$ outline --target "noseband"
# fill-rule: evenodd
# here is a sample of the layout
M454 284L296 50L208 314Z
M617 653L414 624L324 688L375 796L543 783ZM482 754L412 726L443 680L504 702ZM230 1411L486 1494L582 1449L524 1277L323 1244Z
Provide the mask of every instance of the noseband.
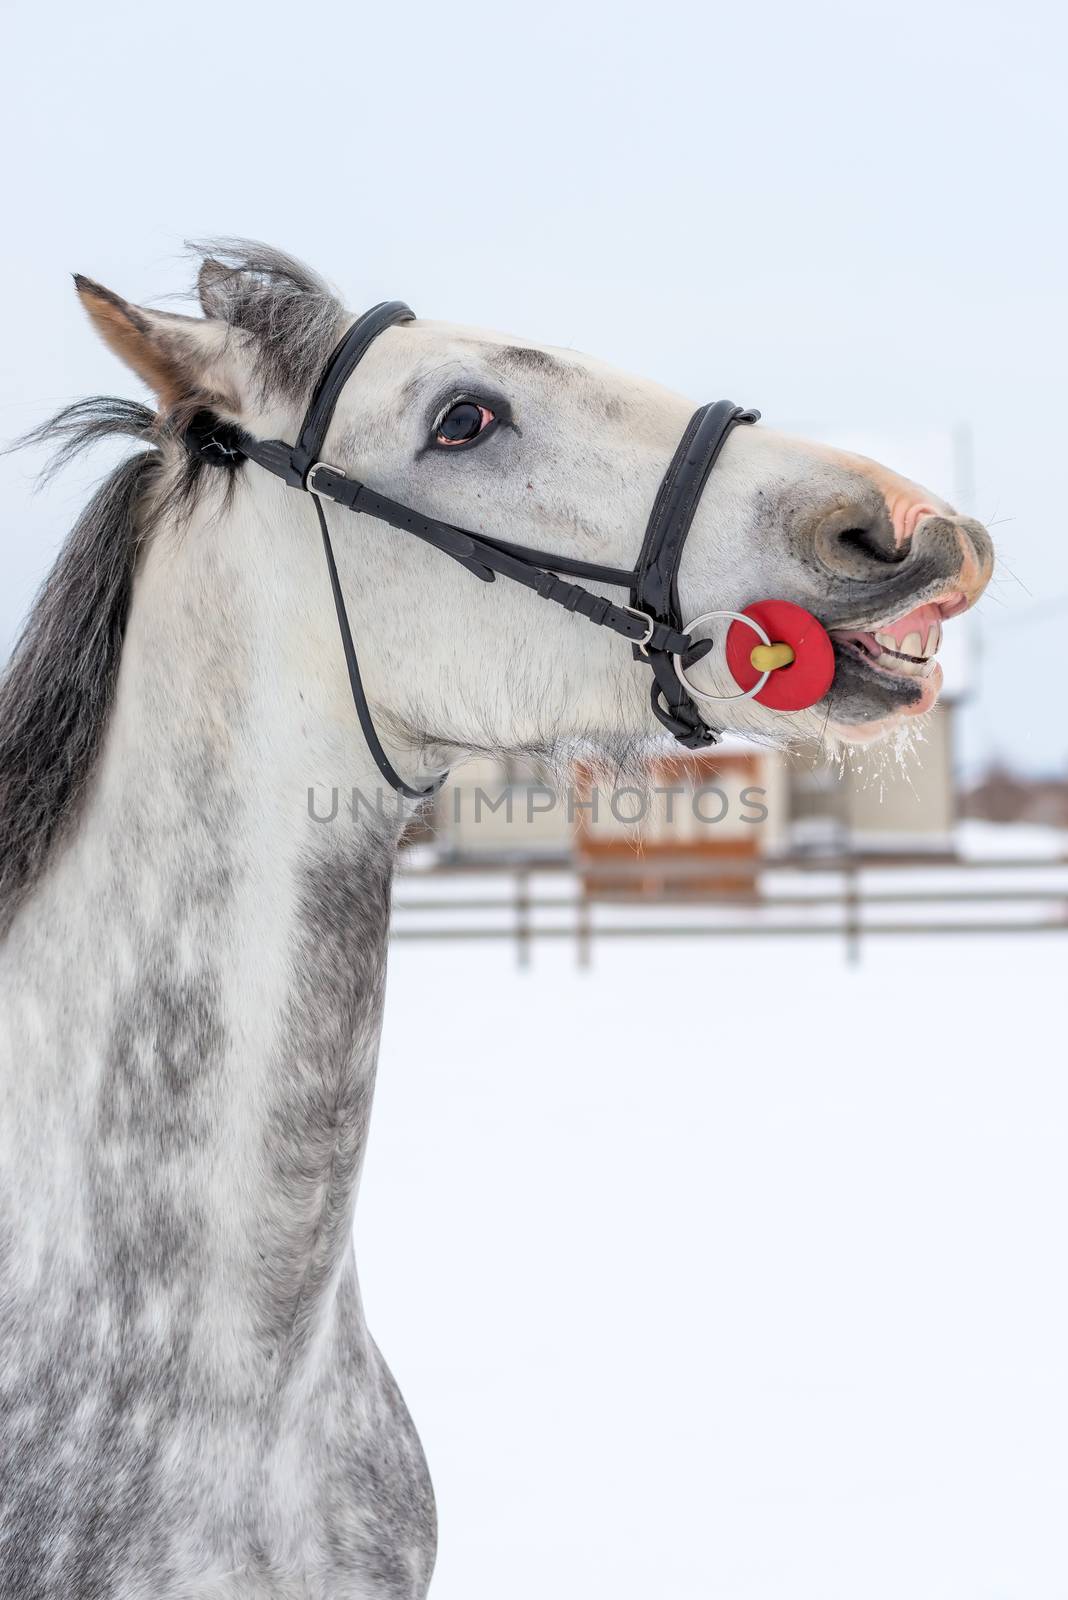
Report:
M294 447L280 440L260 441L239 431L214 427L189 440L191 448L209 462L232 465L244 456L312 497L318 517L353 699L364 738L383 777L396 790L414 800L433 794L445 779L420 790L407 784L393 768L374 727L363 685L322 501L326 499L412 534L446 554L486 583L502 575L632 642L634 659L646 663L653 672L651 703L654 714L685 748L698 750L717 743L720 735L704 722L685 677L686 669L713 647L711 639L695 643L681 617L677 577L683 550L704 486L729 433L738 424L755 422L760 414L721 400L701 407L691 418L657 493L635 568L630 570L589 563L474 534L426 516L367 487L321 459L324 441L343 387L375 339L389 327L415 317L408 305L395 301L378 304L359 318L334 350L318 382ZM629 605L618 605L565 578L584 579L629 589ZM761 686L737 696L701 696L707 699L747 698Z

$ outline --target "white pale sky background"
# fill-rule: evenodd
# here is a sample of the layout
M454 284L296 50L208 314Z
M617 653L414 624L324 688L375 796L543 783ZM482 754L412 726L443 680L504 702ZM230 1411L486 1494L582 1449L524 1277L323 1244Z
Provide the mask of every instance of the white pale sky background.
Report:
M1064 10L1052 2L711 3L490 5L474 0L399 5L263 3L191 10L139 3L10 7L4 25L4 324L0 432L10 438L68 397L132 389L132 381L90 335L65 274L84 270L132 298L152 299L186 285L181 240L220 232L261 237L303 255L340 284L355 309L380 297L404 296L425 313L584 348L702 399L725 394L760 406L772 425L877 443L903 471L927 466L909 440L969 430L975 467L930 487L963 494L997 532L1002 568L976 619L974 692L961 754L971 767L998 752L1033 770L1064 770L1068 747L1062 703L1068 576L1063 449L1065 402ZM26 457L0 463L0 653L6 650L94 469L33 500Z
M512 981L507 953L397 949L392 960L381 1088L357 1230L370 1317L421 1425L442 1506L440 1600L1065 1600L1068 1406L1064 1072L1056 1048L1064 945L1052 940L869 948L859 973L813 947L599 954L593 975L539 955L532 975ZM181 240L219 233L262 237L308 259L339 284L353 308L400 295L426 314L578 347L704 399L725 395L760 406L771 425L879 446L892 465L927 475L993 525L1003 564L975 620L964 757L972 767L999 754L1032 771L1064 771L1068 544L1065 527L1065 20L1053 0L584 4L276 4L173 7L54 1L7 8L1 119L5 233L0 433L11 438L71 398L137 388L90 334L67 275L82 270L134 299L157 300L187 284ZM0 460L0 657L100 466L81 467L35 498L28 457ZM660 1010L647 992L669 960L692 1007Z

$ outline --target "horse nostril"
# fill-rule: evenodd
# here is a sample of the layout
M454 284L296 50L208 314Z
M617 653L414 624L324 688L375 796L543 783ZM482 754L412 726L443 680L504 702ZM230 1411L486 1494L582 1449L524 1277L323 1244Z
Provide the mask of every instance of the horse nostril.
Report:
M816 532L815 540L817 553L824 566L833 573L859 579L870 577L874 566L896 565L907 559L911 546L909 540L898 544L890 520L874 514L869 515L855 504L847 507L839 507L823 520Z
M890 543L874 529L863 527L848 527L837 534L837 541L840 545L853 550L876 561L893 564L905 560L909 550L909 541L899 545Z

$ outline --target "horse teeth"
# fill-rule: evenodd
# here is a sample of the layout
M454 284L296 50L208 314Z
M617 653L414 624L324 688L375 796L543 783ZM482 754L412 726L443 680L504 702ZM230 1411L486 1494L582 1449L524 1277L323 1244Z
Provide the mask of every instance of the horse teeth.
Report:
M935 622L929 630L926 642L924 653L928 656L934 655L938 651L941 641L941 626L940 622Z
M912 631L906 635L899 648L901 653L915 657L920 657L923 653L923 642L919 631Z
M884 632L875 633L876 641L886 649L896 652L898 648L895 636L890 632Z

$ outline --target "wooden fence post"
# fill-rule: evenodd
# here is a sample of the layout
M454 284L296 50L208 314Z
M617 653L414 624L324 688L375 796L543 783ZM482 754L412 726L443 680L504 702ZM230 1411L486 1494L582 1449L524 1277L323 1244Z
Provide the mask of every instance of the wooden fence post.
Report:
M859 964L861 953L861 909L859 887L859 874L856 860L850 850L845 859L845 907L846 954L848 962L852 965Z
M516 870L516 921L517 963L520 968L529 968L531 955L530 946L531 933L530 920L530 875L527 869L521 867Z

